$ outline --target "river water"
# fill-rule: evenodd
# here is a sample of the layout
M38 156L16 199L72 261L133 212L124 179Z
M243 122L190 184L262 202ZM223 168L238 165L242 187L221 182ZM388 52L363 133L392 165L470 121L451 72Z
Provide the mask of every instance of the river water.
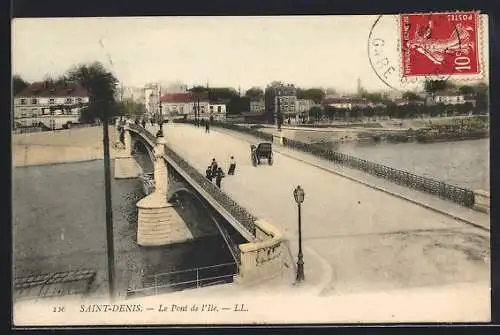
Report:
M341 145L337 150L341 152L398 169L470 189L490 190L489 171L489 139L480 139L462 141L430 143L426 144L416 143L383 143L371 145Z
M13 272L16 277L62 271L89 269L96 270L97 274L93 290L96 295L107 293L107 265L103 160L86 162L25 167L21 167L13 169ZM112 180L112 198L113 208L116 285L119 292L123 294L130 288L140 288L144 281L143 277L159 273L234 262L228 248L218 230L196 203L195 199L186 194L178 198L185 205L177 207L178 213L187 221L197 226L195 240L190 242L168 246L143 248L136 245L137 217L136 202L143 197L141 182L137 179L123 180Z

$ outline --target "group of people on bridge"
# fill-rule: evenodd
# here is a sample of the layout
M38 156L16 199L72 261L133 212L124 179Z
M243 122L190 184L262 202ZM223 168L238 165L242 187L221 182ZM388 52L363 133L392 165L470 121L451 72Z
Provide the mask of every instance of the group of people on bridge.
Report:
M213 158L211 164L207 167L206 172L206 178L211 182L214 178L217 187L221 188L221 182L223 177L224 179L225 175L225 174L221 167L218 164L215 158ZM236 164L234 157L235 156L231 156L229 166L228 173L226 174L230 175L234 175Z

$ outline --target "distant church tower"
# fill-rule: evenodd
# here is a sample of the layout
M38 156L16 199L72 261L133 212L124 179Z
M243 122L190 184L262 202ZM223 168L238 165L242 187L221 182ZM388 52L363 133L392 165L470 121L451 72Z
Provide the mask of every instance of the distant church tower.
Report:
M362 87L360 78L358 78L357 81L357 92L358 96L361 96L363 93L363 89Z

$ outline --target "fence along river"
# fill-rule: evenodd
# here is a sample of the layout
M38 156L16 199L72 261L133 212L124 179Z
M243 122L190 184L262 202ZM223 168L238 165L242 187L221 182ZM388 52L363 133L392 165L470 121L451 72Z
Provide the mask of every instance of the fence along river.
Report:
M435 195L467 207L472 207L474 204L474 194L473 189L458 186L442 181L395 168L340 152L332 150L324 146L316 144L310 144L294 140L285 137L282 144L293 149L303 151L331 161L335 163L350 167L393 182L411 188ZM247 133L251 135L256 136L266 141L272 141L273 136L267 133L233 124L214 122L213 125L228 129ZM193 123L189 121L183 121L187 123Z

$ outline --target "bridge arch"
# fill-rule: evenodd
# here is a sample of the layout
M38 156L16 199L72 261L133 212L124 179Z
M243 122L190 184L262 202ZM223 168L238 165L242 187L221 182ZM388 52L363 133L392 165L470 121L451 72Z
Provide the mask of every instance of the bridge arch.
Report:
M154 153L154 149L151 145L151 144L144 140L142 136L138 135L133 135L135 136L130 136L132 137L131 144L131 152L134 153L138 152L146 154L150 157L152 163L154 163L155 159Z
M167 196L169 200L167 201L177 202L175 198L177 194L184 193L188 194L197 200L202 207L204 212L206 213L210 220L217 228L226 243L231 254L236 263L237 268L239 266L240 262L239 248L237 244L235 244L225 229L219 223L212 213L210 209L199 195L182 182L174 182L172 185L173 187L171 192Z

